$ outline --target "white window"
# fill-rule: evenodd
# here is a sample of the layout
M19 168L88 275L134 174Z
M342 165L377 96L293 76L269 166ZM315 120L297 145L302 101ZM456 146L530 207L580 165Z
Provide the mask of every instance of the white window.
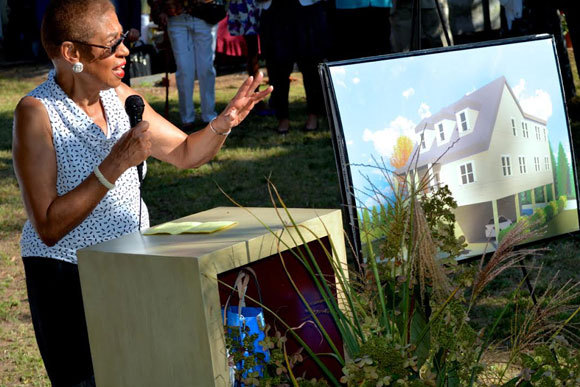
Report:
M545 127L541 128L543 129L543 137L544 141L547 141L546 129Z
M526 133L525 137L528 138L529 138L529 134L528 125L529 124L525 123L525 133Z
M441 141L445 141L445 137L444 128L442 123L439 123L438 126L439 136Z
M460 123L459 127L460 126L462 132L467 132L469 129L466 113L465 111L464 111L459 114Z
M541 140L540 131L538 126L535 126L535 128L536 140L540 141Z
M536 172L539 172L540 170L540 158L538 157L534 157L534 167Z
M473 163L471 162L467 162L467 163L460 165L460 169L461 181L463 185L468 184L475 182L475 177Z
M511 123L512 131L514 136L517 136L517 133L516 122L514 118L511 118Z
M545 166L545 170L550 170L550 158L547 156L545 156L544 159Z
M521 125L522 127L522 136L525 138L529 138L529 135L527 123L526 123L522 121Z
M501 156L501 160L503 173L504 176L510 176L512 175L511 164L510 156Z
M526 172L526 167L525 156L518 156L519 168L521 174L525 174Z
M421 145L421 149L424 150L426 149L426 144L425 140L424 133L421 133L420 137Z

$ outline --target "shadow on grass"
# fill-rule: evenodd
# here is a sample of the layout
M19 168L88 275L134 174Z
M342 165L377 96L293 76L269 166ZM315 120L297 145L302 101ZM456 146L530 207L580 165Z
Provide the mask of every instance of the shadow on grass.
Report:
M51 69L53 68L52 64L47 62L48 63L28 64L19 66L9 67L4 67L1 69L0 78L11 79L16 78L24 80L27 80L43 76Z
M12 144L12 138L13 116L13 112L0 112L0 150L11 150Z
M15 179L15 174L14 174L12 157L0 157L0 181L2 181L8 178L12 178Z

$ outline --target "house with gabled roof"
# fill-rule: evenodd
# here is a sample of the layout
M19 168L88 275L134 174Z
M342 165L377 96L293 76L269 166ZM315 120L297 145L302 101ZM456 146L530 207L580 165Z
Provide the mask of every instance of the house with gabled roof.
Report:
M486 231L486 224L493 225L493 236L506 226L502 222L513 223L523 215L518 193L532 190L532 206L536 206L535 189L541 188L546 199L549 191L555 197L553 177L548 136L547 122L523 110L506 79L502 76L421 121L415 128L418 139L414 151L415 157L410 159L404 167L397 169L397 173L423 177L427 174L431 190L441 185L447 185L458 205L455 212L457 223L469 243L485 242L490 235Z

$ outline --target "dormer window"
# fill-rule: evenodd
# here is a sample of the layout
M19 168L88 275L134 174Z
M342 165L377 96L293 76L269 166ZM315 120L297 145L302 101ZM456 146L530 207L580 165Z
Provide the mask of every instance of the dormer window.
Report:
M454 126L457 127L457 132L460 138L461 137L471 134L474 130L475 124L476 124L479 111L467 107L462 110L455 112L455 121ZM450 137L449 131L446 132L446 137ZM451 139L447 138L446 141Z
M426 149L426 145L424 133L421 133L420 138L421 145L421 149L424 150Z
M467 132L469 129L467 120L467 116L465 111L464 111L459 114L460 125L459 126L461 131L463 132Z
M443 123L439 123L438 125L438 129L440 141L445 141L445 135L444 130Z

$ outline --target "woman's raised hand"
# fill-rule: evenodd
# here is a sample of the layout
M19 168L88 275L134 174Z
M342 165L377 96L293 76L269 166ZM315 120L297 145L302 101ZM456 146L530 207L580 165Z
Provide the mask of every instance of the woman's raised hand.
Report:
M258 92L255 91L261 83L264 75L260 72L256 77L250 76L242 85L236 94L224 110L215 120L213 124L214 128L220 132L227 132L232 128L240 124L245 119L256 103L262 100L273 91L272 85L263 90Z

